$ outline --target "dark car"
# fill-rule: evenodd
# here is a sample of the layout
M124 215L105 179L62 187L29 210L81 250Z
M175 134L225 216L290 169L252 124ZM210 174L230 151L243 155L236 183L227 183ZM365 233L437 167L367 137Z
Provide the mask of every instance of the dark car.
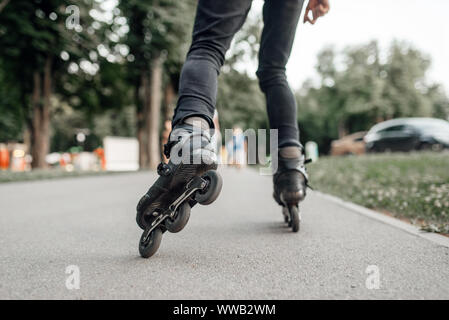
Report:
M372 127L364 138L366 145L367 152L401 151L424 150L440 150L445 148L449 148L449 122L444 120L431 118L400 118L379 123Z

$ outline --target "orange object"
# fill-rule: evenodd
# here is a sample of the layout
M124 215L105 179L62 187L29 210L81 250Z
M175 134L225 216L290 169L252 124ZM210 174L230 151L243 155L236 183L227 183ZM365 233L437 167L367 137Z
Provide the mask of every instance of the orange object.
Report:
M358 132L343 137L338 140L332 141L331 146L330 154L334 156L345 155L359 155L365 153L365 141L364 143L363 138L367 132Z
M94 150L94 151L100 159L100 162L102 170L105 170L106 168L106 161L104 151L104 149L100 147Z
M10 162L10 157L8 149L4 148L1 148L0 151L0 169L2 170L6 170L9 168Z

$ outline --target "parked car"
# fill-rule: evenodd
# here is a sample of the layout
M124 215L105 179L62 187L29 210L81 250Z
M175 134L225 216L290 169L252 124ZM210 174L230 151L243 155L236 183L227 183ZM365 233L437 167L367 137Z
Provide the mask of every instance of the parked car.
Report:
M359 155L365 153L365 143L363 139L367 131L357 132L343 137L337 140L332 141L331 145L331 149L330 153L334 156L343 155Z
M444 120L431 118L398 118L377 124L371 128L364 138L366 145L367 152L401 151L424 150L440 150L445 148L449 148L449 122Z

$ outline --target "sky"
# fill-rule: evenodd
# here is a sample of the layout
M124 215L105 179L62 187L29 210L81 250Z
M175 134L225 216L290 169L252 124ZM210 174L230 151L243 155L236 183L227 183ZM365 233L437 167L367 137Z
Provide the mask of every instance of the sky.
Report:
M301 87L302 83L308 78L316 79L317 75L315 71L316 57L319 51L327 45L333 45L338 50L342 49L349 45L359 45L377 39L382 50L386 50L393 39L408 41L414 46L430 56L433 62L428 74L428 79L432 82L442 83L449 94L449 0L329 0L331 9L327 15L319 19L315 25L301 24L305 9L305 4L297 30L293 50L287 68L287 75L291 86L296 89ZM263 6L263 0L254 0L251 14L260 14Z

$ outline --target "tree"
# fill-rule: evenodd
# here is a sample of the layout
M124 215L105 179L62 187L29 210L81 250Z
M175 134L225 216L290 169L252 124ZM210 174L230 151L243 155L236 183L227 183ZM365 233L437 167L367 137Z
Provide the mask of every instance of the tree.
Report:
M122 61L108 62L114 54L110 52L104 57L98 56L95 60L99 67L95 74L86 74L80 70L63 75L57 88L59 103L54 108L52 120L52 151L66 150L75 143L74 135L81 130L89 132L83 145L85 150L91 151L102 144L102 139L107 135L113 135L135 137L135 129L134 116L129 116L129 111L133 106L132 87L128 81L125 65Z
M31 134L31 148L33 159L33 167L42 168L46 166L45 157L50 148L50 116L55 85L61 75L65 74L70 63L83 59L88 62L88 53L96 48L95 30L91 26L92 19L89 15L89 10L95 6L95 2L90 0L82 2L74 7L69 1L51 0L47 1L35 0L16 0L6 5L0 15L0 45L1 49L0 58L5 62L5 70L15 79L11 79L20 92L21 99L21 105L27 126ZM90 66L96 66L92 62Z

